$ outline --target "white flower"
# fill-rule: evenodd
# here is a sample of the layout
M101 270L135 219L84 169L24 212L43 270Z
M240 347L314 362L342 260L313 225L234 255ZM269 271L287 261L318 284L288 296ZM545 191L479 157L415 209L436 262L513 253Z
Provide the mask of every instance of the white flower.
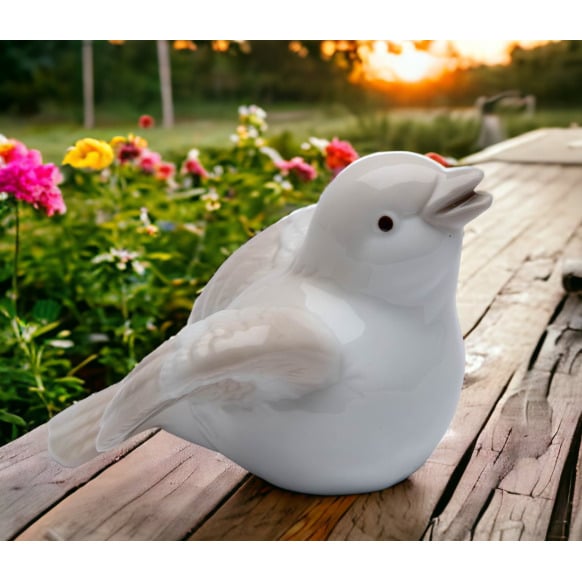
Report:
M249 113L258 117L263 120L266 119L267 115L266 111L259 107L255 105L251 105L248 109Z
M199 225L190 223L185 223L183 226L185 230L200 237L204 235L205 231L203 227Z
M138 253L124 249L111 248L109 252L98 255L92 259L92 263L97 264L104 262L115 263L116 268L121 271L126 271L129 265L137 275L142 275L145 273L146 268L145 264L137 260L139 256Z
M211 212L217 210L221 207L221 203L219 201L219 197L216 191L211 191L201 196L201 200L205 202L205 207L207 211Z
M62 339L55 339L48 342L51 346L58 348L67 349L74 346L74 342L70 340Z
M270 158L274 163L278 163L283 161L283 159L279 153L278 151L273 148L265 146L260 148L261 153L262 153Z
M187 159L192 160L199 160L199 156L200 152L198 149L194 148L192 149L190 149L187 155Z
M133 260L131 264L133 269L136 274L140 275L140 276L144 274L146 270L145 264L139 261L138 261Z
M314 137L310 137L308 141L310 144L322 153L325 153L325 148L329 145L329 141L325 139L322 139Z

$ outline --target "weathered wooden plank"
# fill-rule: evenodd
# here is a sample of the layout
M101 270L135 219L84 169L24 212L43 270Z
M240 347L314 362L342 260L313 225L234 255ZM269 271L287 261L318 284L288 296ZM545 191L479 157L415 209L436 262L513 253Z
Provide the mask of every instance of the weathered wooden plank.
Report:
M553 207L559 200L567 195L582 179L582 168L569 168L561 169L555 166L541 169L535 178L521 182L509 199L501 201L474 221L474 228L479 228L479 236L474 238L463 250L461 261L461 282L474 275L505 248L511 244L528 231L538 216L555 217ZM551 187L547 186L553 180Z
M86 483L106 467L114 463L152 435L152 431L139 435L119 448L100 456L78 468L65 468L54 462L49 456L47 450L47 426L43 425L0 449L0 539L11 539L30 522L72 491Z
M457 305L464 335L468 334L478 322L501 288L509 281L516 267L528 257L548 257L548 276L551 271L552 258L559 254L568 240L582 223L582 212L571 212L580 198L579 191L570 188L564 197L555 202L551 208L553 220L547 220L546 206L540 205L541 211L527 226L524 232L496 255L477 272L467 278L463 265L461 269Z
M479 166L485 173L484 179L476 189L490 192L493 196L493 207L466 226L463 243L465 248L471 245L474 239L480 232L489 230L499 222L499 217L493 219L490 215L499 213L500 216L512 216L508 209L514 209L523 195L522 185L526 184L529 191L532 183L539 180L539 168L536 169L530 166L523 167L519 165L507 166L512 172L506 173L498 180L489 180L486 167ZM557 176L557 168L545 168L542 176L548 176L545 180L550 180L552 176Z
M472 457L447 507L432 523L426 538L431 539L507 539L515 535L517 539L544 539L548 530L564 465L582 413L582 370L575 362L582 349L582 332L570 329L570 322L582 306L582 301L572 295L556 320L542 337L545 341L541 347L534 350L529 369L521 381L509 388L477 441ZM565 506L570 505L571 499L565 499Z
M316 496L295 493L276 488L253 475L220 509L215 516L211 517L199 530L195 531L189 539L200 541L216 541L220 540L239 541L290 540L316 540L325 539L329 530L338 518L355 500L357 496Z
M578 451L577 461L575 469L574 476L577 485L574 489L574 493L570 510L570 526L568 539L574 541L582 541L582 446L579 446ZM578 432L578 438L580 438L580 434Z
M160 430L154 437L58 504L25 530L17 539L22 540L176 540L185 536L205 518L246 476L245 471L221 455L191 444Z

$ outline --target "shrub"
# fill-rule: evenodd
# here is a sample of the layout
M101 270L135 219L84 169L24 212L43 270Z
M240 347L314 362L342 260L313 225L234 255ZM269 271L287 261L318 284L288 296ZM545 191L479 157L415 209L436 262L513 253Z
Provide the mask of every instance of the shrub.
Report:
M223 261L250 237L297 207L314 202L334 174L358 156L347 142L312 138L284 158L267 142L266 112L255 106L239 108L239 124L226 148L204 151L192 149L184 159L164 160L141 136L114 136L109 142L88 138L79 141L66 152L61 170L42 164L41 155L14 140L0 139L0 256L6 258L0 268L0 442L5 442L41 423L79 397L119 380L142 358L185 324L194 300ZM18 152L30 158L30 174L44 180L44 190L23 190L23 182L11 190L1 174L25 171L14 158Z

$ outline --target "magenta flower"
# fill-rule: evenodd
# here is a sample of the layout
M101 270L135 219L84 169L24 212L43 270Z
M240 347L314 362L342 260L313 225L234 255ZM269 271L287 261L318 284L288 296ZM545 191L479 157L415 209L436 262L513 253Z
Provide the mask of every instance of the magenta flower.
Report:
M42 164L41 154L36 150L29 150L19 142L9 142L12 148L3 143L0 152L0 191L12 196L16 199L23 200L37 209L42 208L49 217L56 213L62 214L66 212L66 207L58 185L62 180L62 176L58 168L53 164Z
M208 174L206 170L198 160L194 158L187 158L184 162L181 171L182 174L190 174L199 176L202 178L207 178Z
M288 161L277 162L276 165L281 171L283 175L287 175L290 173L294 173L303 181L311 181L317 177L317 173L314 167L304 161L302 157L295 157Z
M162 162L160 154L149 150L143 150L139 158L138 163L140 168L145 172L150 174L154 174L157 168Z

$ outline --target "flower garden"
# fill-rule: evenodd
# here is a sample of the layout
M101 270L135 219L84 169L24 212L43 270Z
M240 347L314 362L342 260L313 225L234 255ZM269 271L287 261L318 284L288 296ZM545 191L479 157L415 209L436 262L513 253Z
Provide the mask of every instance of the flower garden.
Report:
M61 166L43 163L41 154L15 139L0 136L0 357L0 445L44 422L74 400L117 381L129 372L136 363L185 324L194 301L221 263L250 237L296 208L314 202L335 174L359 156L347 141L310 138L287 160L268 142L266 112L255 105L239 107L239 125L224 148L201 151L193 149L179 159L164 159L142 135L113 136L109 142L85 137L64 152ZM144 136L155 121L147 115L139 118L139 130Z

